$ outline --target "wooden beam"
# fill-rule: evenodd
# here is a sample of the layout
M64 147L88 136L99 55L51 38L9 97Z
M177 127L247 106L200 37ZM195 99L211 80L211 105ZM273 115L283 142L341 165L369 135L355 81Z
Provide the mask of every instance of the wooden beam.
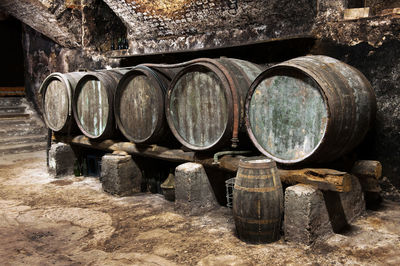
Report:
M366 160L362 160L356 162L353 167L351 173L355 175L359 180L362 187L363 191L368 192L372 192L379 193L381 190L379 183L379 179L381 179L382 175L382 164L378 161Z
M105 140L101 142L92 141L84 136L79 136L71 137L63 135L55 135L54 140L81 146L108 151L124 151L130 154L135 154L147 157L165 160L175 162L196 162L208 167L218 168L222 170L233 172L237 171L240 159L245 158L244 156L239 156L225 155L220 158L216 165L212 157L208 157L204 155L199 155L191 151L185 151L178 149L170 149L165 147L154 145L139 145L129 142L116 142L112 140ZM286 170L278 169L282 182L290 184L295 184L300 183L312 185L322 190L329 190L339 192L346 192L351 191L351 175L347 173L329 169L314 169L308 168L297 170Z
M295 184L300 183L312 185L322 190L327 190L341 192L348 192L352 190L351 181L352 175L347 173L330 169L323 169L305 168L307 169L291 170L284 170L280 169L279 172L282 181L289 184Z
M382 166L380 162L379 161L365 160L359 160L361 161L356 161L351 171L353 174L360 178L371 178L379 180L382 176Z
M346 20L353 20L362 18L366 18L370 16L370 8L368 7L364 8L357 8L345 9L344 12L343 19Z

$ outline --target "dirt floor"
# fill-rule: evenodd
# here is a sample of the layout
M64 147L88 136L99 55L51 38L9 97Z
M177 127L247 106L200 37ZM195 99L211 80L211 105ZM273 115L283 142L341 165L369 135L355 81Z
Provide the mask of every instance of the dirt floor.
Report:
M61 179L55 179L47 174L45 151L21 155L0 157L0 265L179 265L286 265L311 264L400 265L400 204L385 201L379 211L372 211L352 224L352 229L345 234L336 234L325 241L310 247L286 242L282 239L274 244L256 245L246 244L235 237L233 220L228 209L224 207L202 216L187 217L175 212L173 203L164 200L163 195L153 194L139 194L135 196L119 198L104 193L97 178L71 176Z

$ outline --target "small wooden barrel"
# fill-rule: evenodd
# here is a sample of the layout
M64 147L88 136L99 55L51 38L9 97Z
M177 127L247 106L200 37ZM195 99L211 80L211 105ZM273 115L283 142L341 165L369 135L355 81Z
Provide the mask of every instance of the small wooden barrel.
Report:
M63 74L55 72L49 75L43 82L39 90L39 91L42 96L42 102L44 118L47 127L56 132L68 133L77 129L75 122L72 115L72 99L76 85L85 72L72 72Z
M97 140L109 138L114 136L117 134L114 119L113 108L114 94L119 81L128 70L124 69L115 69L111 70L106 70L95 72L87 72L80 80L77 84L73 100L73 108L75 121L83 134L92 139L97 139Z
M134 143L157 143L161 138L165 138L169 131L168 126L166 122L164 106L165 100L165 94L171 80L171 76L165 72L161 72L154 68L151 68L144 65L140 65L135 67L125 74L119 82L115 96L114 105L115 118L118 127L125 137Z
M306 56L293 59L274 66L261 73L251 86L246 101L246 125L249 136L256 147L265 155L280 163L291 164L302 162L324 162L331 161L347 153L360 143L371 126L375 117L376 107L376 99L370 84L358 70L338 60L325 56Z
M186 147L193 150L202 151L219 148L228 145L231 140L234 147L237 144L239 131L244 129L244 102L247 91L251 83L261 71L260 67L254 64L242 60L223 58L217 60L204 58L191 61L193 62L184 68L176 75L171 84L167 95L166 104L166 115L169 127L176 138Z
M251 157L240 160L233 192L233 214L238 237L242 240L253 243L267 243L275 241L280 238L280 231L283 208L283 192L281 183L275 162L264 157Z

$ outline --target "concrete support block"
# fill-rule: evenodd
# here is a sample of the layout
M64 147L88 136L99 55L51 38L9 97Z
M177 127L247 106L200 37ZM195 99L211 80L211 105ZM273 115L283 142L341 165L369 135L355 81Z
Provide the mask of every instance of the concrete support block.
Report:
M51 145L49 152L49 165L48 170L50 174L54 175L54 177L61 177L66 175L70 175L74 174L74 162L76 161L76 157L70 145L61 142L57 143Z
M322 191L310 186L300 184L286 188L285 194L284 233L287 241L299 242L308 245L318 240L320 240L331 234L340 232L349 227L349 223L361 215L365 212L365 203L364 198L359 181L355 176L352 180L352 186L353 190L351 192L341 193L329 191Z
M114 195L122 196L126 196L131 195L136 192L141 192L142 175L141 171L130 155L125 154L107 154L102 157L102 163L100 180L104 191Z
M192 215L197 215L209 210L218 205L214 193L202 164L192 163L183 163L175 169L175 209L184 213Z

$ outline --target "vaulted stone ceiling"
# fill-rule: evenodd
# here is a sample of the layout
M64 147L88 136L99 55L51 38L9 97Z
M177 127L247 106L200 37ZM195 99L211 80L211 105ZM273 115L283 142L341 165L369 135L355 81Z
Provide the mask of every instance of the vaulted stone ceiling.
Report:
M115 36L110 36L116 29L100 30L105 25L98 25L97 20L105 14L89 11L96 9L96 5L106 3L114 13L115 17L119 17L128 30L126 34L130 42L130 53L132 54L207 48L235 45L278 38L309 34L315 18L317 8L314 0L302 0L298 1L284 0L261 0L257 1L249 0L158 0L42 0L1 0L0 8L65 47L86 47L99 45L88 40L90 35L109 34L108 40L119 37L120 33Z
M287 0L151 0L0 0L0 9L10 14L64 47L71 48L81 47L103 52L111 49L111 43L116 43L119 38L127 38L129 42L129 55L225 47L263 41L269 41L299 37L320 37L325 35L327 22L343 17L343 9L353 2L352 7L356 7L358 2L364 2L376 9L398 6L399 0L382 1L378 0L338 0L334 1L326 0L301 0L297 1ZM367 40L372 43L369 39L360 37L360 42ZM369 32L363 34L368 36Z
M77 47L81 46L81 30L80 15L73 11L68 9L67 5L59 4L60 1L42 0L0 0L0 7L8 13L39 32L65 47Z

